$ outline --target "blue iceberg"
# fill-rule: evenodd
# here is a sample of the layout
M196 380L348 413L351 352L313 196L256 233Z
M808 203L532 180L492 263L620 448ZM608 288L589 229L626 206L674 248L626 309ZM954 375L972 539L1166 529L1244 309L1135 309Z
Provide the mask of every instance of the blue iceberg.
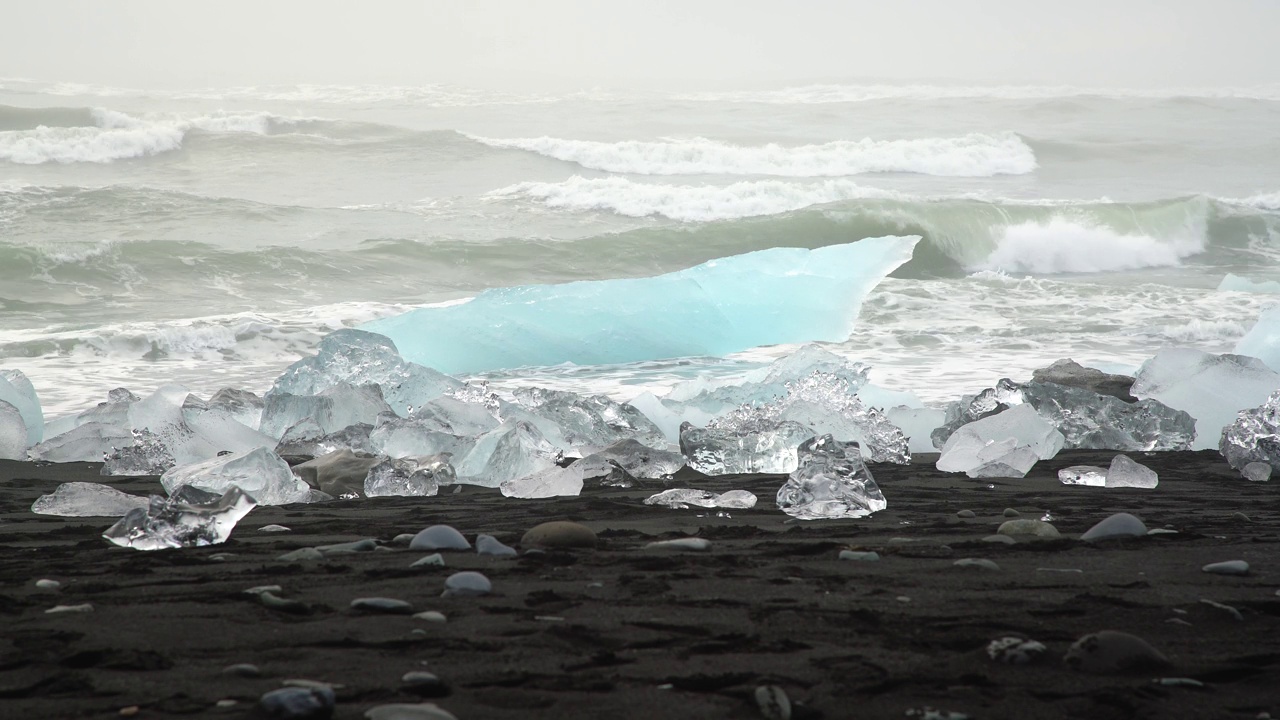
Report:
M1254 325L1237 343L1233 354L1249 356L1260 359L1271 369L1280 372L1280 307L1272 307L1262 312Z
M554 365L569 362L581 365L621 363L700 355L720 356L763 345L845 340L851 332L865 297L885 276L910 259L919 236L891 236L814 249L775 248L714 260L691 268L655 277L488 289L464 304L421 308L363 325L362 329L391 337L404 358L451 375L505 368Z

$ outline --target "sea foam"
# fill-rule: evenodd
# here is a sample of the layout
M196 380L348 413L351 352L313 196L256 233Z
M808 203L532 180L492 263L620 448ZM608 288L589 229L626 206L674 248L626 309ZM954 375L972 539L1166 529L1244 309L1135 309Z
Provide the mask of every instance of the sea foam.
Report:
M1138 233L1121 233L1110 227L1073 221L1058 216L1045 222L1026 222L1008 226L997 240L997 248L971 269L1044 274L1104 272L1179 265L1183 259L1201 252L1205 249L1204 230L1187 227L1186 232L1167 237L1159 237Z

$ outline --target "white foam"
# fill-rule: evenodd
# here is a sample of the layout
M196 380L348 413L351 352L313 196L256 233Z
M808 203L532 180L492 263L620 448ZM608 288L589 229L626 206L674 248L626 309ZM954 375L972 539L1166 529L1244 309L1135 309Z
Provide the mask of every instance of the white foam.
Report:
M801 183L771 180L738 182L727 186L700 185L674 185L641 183L618 177L589 179L576 176L560 183L525 182L490 193L494 197L520 196L538 201L551 208L579 211L604 210L631 217L663 216L677 221L711 221L769 215L791 211L817 204L859 198L895 196L890 192L859 186L847 180L834 180L812 183Z
M1256 195L1246 198L1234 200L1225 200L1227 202L1249 206L1257 209L1268 210L1275 210L1280 211L1280 192Z
M988 99L1005 100L1044 100L1079 97L1100 97L1114 99L1166 99L1179 98L1280 100L1280 84L1248 87L1202 88L1119 88L1060 86L1006 85L854 84L815 84L784 89L686 93L675 95L676 99L695 102L719 102L775 104L817 104L850 103L889 100Z
M1182 259L1203 251L1205 243L1204 230L1189 228L1173 237L1159 238L1143 234L1125 234L1104 226L1086 224L1056 217L1045 223L1027 222L1006 227L997 241L997 247L989 256L973 265L972 270L1000 270L1006 272L1027 272L1041 274L1101 272L1181 265Z
M876 172L904 172L941 176L974 177L1030 173L1038 166L1033 152L1015 133L971 134L959 137L888 140L846 140L790 147L772 143L758 146L739 146L704 138L603 142L548 137L499 139L466 135L472 139L495 148L526 150L593 169L613 172L652 175L768 175L790 177L835 177Z

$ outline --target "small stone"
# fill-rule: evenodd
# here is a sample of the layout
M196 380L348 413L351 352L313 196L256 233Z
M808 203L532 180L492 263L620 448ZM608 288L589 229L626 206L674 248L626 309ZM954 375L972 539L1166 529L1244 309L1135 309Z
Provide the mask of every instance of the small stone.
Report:
M1167 528L1156 528L1148 530L1147 535L1152 536L1169 535L1178 534L1178 531Z
M61 583L55 580L49 579L41 579L36 581L35 585L38 589L47 590L57 590L61 587Z
M700 552L709 550L711 546L711 542L704 538L680 538L678 539L650 542L644 546L645 549L656 550L695 551Z
M262 676L261 670L255 665L247 663L240 663L227 666L222 671L223 674L249 678L257 678Z
M413 618L435 623L445 623L447 620L446 616L441 612L432 610L433 611L426 611L413 615Z
M1078 671L1103 674L1118 672L1138 672L1168 668L1171 664L1168 659L1144 640L1131 634L1109 630L1086 635L1077 640L1067 652L1064 661L1067 666Z
M1019 637L1010 636L996 639L990 642L986 649L988 657L995 661L1007 664L1022 665L1029 664L1041 658L1046 651L1046 646L1039 642Z
M410 567L416 567L435 566L444 567L446 563L441 553L434 553L434 554L423 557L411 564Z
M305 547L281 555L276 558L278 561L289 562L312 562L324 560L325 554L313 547Z
M1234 560L1208 564L1202 567L1203 572L1214 574L1243 576L1249 574L1250 566L1246 561L1240 560Z
M1206 605L1223 611L1233 616L1236 621L1244 621L1244 616L1237 608L1208 599L1201 599L1200 602Z
M518 554L515 549L503 544L491 535L482 534L477 536L476 545L476 550L479 555L483 555L497 557L514 557Z
M118 715L122 717L132 717L137 715L140 711L140 707L136 705L122 707L118 712Z
M270 533L283 532L290 532L292 528L277 524L270 524L258 528L259 532L266 532Z
M965 519L971 519L976 517L976 513L971 510L965 509L957 512L956 515L958 518Z
M361 540L320 546L316 546L314 549L325 555L370 552L375 551L378 547L377 541L371 539L363 539Z
M781 687L774 685L757 686L753 694L763 717L769 720L790 720L792 713L791 703L787 694Z
M427 697L443 697L448 695L450 691L448 686L433 673L422 671L411 671L402 676L401 681L407 691L416 695Z
M224 709L233 707L237 705L239 701L232 699L222 699L216 702L215 706Z
M441 596L450 597L469 597L486 595L492 592L492 585L489 579L481 573L472 571L464 571L455 573L447 578L445 584L445 589Z
M412 541L415 535L411 533L402 533L397 535L392 539L391 544L399 546L408 546Z
M1005 508L1002 514L1005 517L1011 518L1015 518L1020 517L1021 513L1015 509L1011 508Z
M379 597L367 597L354 599L350 605L351 609L380 613L409 615L413 613L412 605L405 601L391 598Z
M989 535L982 538L982 542L1003 544L1014 545L1017 541L1009 535L995 534L993 535Z
M376 706L366 711L364 716L368 720L458 720L456 716L432 703L422 703L420 704L391 704Z
M93 611L93 605L88 603L73 605L58 605L45 611L46 614L80 613L84 613Z
M253 595L259 595L264 592L281 593L283 588L279 585L265 585L263 586L256 586L242 591L246 594Z
M1088 541L1094 541L1108 539L1146 536L1147 532L1145 524L1137 517L1128 513L1115 513L1096 524L1081 536L1081 540Z
M328 686L319 687L287 687L265 693L260 699L260 706L272 717L287 720L301 720L315 718L327 718L331 716L336 702L336 697L332 688Z
M471 543L458 531L449 525L433 525L416 534L409 544L409 548L415 550L471 550Z
M1233 519L1245 522L1251 522L1249 516L1241 512L1235 512L1232 516Z
M875 551L864 551L842 550L839 554L839 560L858 561L876 561L880 560L880 556Z
M1051 524L1042 520L1028 519L1019 519L1003 522L998 529L996 534L1012 536L1028 536L1045 539L1053 539L1061 537L1059 531Z
M1201 688L1205 687L1203 682L1190 678L1177 678L1168 677L1164 678L1159 678L1154 681L1158 684L1164 686Z
M271 592L267 591L258 593L258 597L261 603L266 607L273 610L295 614L309 614L311 610L310 606L296 600L283 598L278 596Z
M597 543L597 537L595 532L585 526L578 523L567 521L552 521L540 524L528 530L521 539L521 545L527 547L562 548L594 548Z
M959 567L974 567L986 570L995 571L999 571L1000 567L994 562L990 560L977 558L963 558L953 562L953 565Z
M1265 462L1250 462L1241 469L1242 476L1251 481L1258 482L1263 482L1268 481L1272 473L1272 468L1270 464Z

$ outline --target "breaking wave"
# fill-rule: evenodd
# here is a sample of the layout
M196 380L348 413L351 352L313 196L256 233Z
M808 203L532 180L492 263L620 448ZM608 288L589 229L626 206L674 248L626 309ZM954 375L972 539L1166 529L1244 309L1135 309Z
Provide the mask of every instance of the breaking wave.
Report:
M784 146L772 143L758 146L741 146L703 138L681 140L600 142L549 137L498 139L467 135L471 139L496 148L525 150L592 169L612 172L649 175L765 175L789 177L835 177L878 172L897 172L960 177L983 177L1006 174L1028 174L1038 167L1033 150L1017 135L1009 132L997 134L971 134L959 137L891 140L843 140L814 145Z
M1171 99L1182 98L1215 99L1280 100L1280 85L1214 88L1153 88L1149 89L1026 85L937 85L921 84L905 85L883 84L816 84L804 86L770 90L722 91L684 93L676 95L677 99L694 102L784 104L820 104L851 103L890 100L925 100L976 99L1011 100L1047 100L1078 97L1096 97L1112 99Z

